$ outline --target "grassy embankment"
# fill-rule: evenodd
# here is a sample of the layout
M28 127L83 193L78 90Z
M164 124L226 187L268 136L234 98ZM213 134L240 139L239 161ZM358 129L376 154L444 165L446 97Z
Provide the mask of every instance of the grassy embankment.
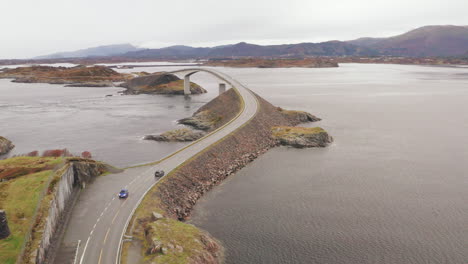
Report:
M39 200L44 192L45 194L48 187L49 180L53 173L53 169L63 162L63 158L39 157L17 157L4 160L0 160L0 179L9 179L8 181L0 182L0 208L6 211L11 235L7 238L0 241L0 263L9 264L15 263L25 241L27 235L34 221L34 216L39 204Z

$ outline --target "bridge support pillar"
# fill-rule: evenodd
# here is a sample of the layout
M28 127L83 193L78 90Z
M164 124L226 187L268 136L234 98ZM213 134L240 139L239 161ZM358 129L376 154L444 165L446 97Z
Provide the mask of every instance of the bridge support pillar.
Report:
M187 95L191 94L190 87L190 75L186 75L184 78L184 95Z
M224 83L219 83L219 94L221 94L225 92L226 90L226 84Z

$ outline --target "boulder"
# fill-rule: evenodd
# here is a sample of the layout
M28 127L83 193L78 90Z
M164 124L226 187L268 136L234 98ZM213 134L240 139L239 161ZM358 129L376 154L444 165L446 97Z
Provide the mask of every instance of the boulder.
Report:
M153 221L156 221L164 218L164 216L156 212L152 212L152 215L151 216Z

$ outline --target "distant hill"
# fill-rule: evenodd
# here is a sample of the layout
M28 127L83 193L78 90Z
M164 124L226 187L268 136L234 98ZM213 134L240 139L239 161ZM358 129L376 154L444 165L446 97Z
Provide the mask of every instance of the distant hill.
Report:
M174 46L158 49L148 49L125 53L124 57L135 58L173 59L200 58L214 58L237 57L293 57L316 56L367 56L374 55L377 53L368 47L362 47L349 43L338 41L331 41L320 43L306 43L278 45L268 45L266 46L251 44L243 42L231 45L226 45L209 48L197 48L185 46Z
M68 52L62 52L34 58L37 59L87 58L92 57L121 57L125 59L181 59L259 57L273 57L296 58L311 56L376 56L380 55L413 57L468 56L468 26L457 26L448 25L444 26L425 26L400 35L387 38L361 38L349 41L330 41L318 43L308 43L273 45L259 45L242 42L235 44L212 47L193 47L179 45L156 49L141 49L129 44L125 44L102 46Z
M414 57L435 56L458 56L468 54L468 26L460 26L446 25L444 26L427 26L419 28L397 36L386 38L362 38L350 41L348 43L376 50L381 55L404 56Z
M71 58L77 58L96 57L115 56L124 54L128 52L140 50L140 49L130 44L117 44L115 45L110 45L94 47L75 51L66 52L62 52L41 56L34 58L37 59L50 59Z

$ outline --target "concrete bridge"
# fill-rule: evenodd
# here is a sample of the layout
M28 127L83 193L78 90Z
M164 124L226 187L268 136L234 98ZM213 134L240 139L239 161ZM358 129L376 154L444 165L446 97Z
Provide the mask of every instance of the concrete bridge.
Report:
M259 106L258 102L254 94L238 81L223 73L214 70L201 68L194 68L170 72L176 74L185 74L188 82L191 75L197 72L206 72L215 76L224 84L228 84L239 93L243 102L241 112L228 123L200 139L180 149L160 160L154 165L143 166L129 169L122 173L98 177L93 184L88 185L86 189L82 190L79 198L71 213L70 220L63 238L62 248L58 252L66 251L66 245L77 245L75 264L97 264L120 263L121 248L124 241L128 238L125 233L135 210L146 194L157 182L154 177L155 170L162 169L168 174L176 167L235 131L254 117ZM117 199L117 192L122 188L128 188L130 195L126 200Z
M216 71L210 69L198 68L188 68L190 69L185 69L173 71L167 73L176 74L180 74L184 76L184 95L189 95L191 94L190 87L190 76L198 72L206 72L213 75L218 78L221 82L219 82L219 94L220 94L226 91L226 83L230 83L229 82L228 80L224 78L223 74Z

